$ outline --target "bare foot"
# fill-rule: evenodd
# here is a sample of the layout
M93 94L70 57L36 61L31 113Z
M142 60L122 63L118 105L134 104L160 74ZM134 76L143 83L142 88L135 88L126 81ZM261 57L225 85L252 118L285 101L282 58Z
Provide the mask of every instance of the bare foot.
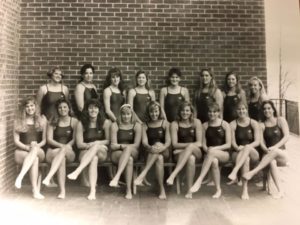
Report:
M145 186L149 186L150 188L151 184L146 178L143 179L143 183Z
M205 185L210 186L215 186L215 184L212 180L210 181Z
M174 178L170 176L166 181L167 185L171 185L170 186L174 184Z
M40 200L44 199L45 198L42 194L38 192L34 192L33 194L33 198Z
M49 186L50 184L50 180L49 180L45 178L42 182L45 186Z
M143 186L142 181L143 183L143 178L140 178L138 177L134 180L134 184L138 186Z
M284 197L284 193L282 192L278 192L275 194L271 194L274 199L280 199Z
M211 197L215 199L216 199L221 197L222 191L221 190L217 190L216 193Z
M96 193L92 191L91 191L89 195L87 197L88 200L96 200Z
M54 188L58 187L58 186L53 179L50 179L49 184L48 183L47 187Z
M197 192L201 187L201 182L197 182L197 180L191 188L190 187L190 192L193 193Z
M131 200L132 199L132 195L131 191L128 191L125 196L126 199Z
M78 176L78 174L74 172L71 173L66 176L71 180L76 180Z
M59 195L56 197L59 199L65 199L65 192L63 191L61 191Z
M22 185L21 182L22 184L22 179L18 177L17 178L15 182L15 187L18 189L20 189Z
M238 186L242 186L243 182L242 184L242 180L239 180L237 183Z
M242 193L241 198L243 200L249 200L249 198L248 191L247 193L246 191Z
M237 178L236 180L232 180L226 183L227 185L231 185L239 183L238 182Z
M165 189L163 188L162 188L158 198L162 200L164 200L168 197L166 197Z
M228 176L229 179L233 181L237 179L237 177L236 173L230 173Z
M253 176L254 175L250 172L246 172L248 173L243 174L243 178L247 180L250 180Z
M188 192L185 196L186 199L192 199L192 193Z
M118 181L113 179L113 180L110 181L109 186L114 187L118 187L119 185L118 186Z

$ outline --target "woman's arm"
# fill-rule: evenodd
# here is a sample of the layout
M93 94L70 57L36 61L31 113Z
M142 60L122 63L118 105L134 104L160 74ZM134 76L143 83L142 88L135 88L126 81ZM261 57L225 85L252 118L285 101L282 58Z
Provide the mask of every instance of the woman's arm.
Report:
M119 143L118 145L117 134L119 127L118 129L118 125L115 121L113 124L112 122L111 128L110 139L111 137L111 142L110 146L112 151L121 150L123 149L121 145Z
M68 101L69 97L69 91L68 87L64 85L63 88L63 92L65 96L65 97Z
M220 109L220 116L222 119L223 115L223 105L224 99L222 93L220 89L216 89L215 96L214 95L216 103L219 105Z
M235 136L236 128L237 125L235 120L230 123L231 131L231 144L233 148L235 151L239 151L241 150L238 145L237 145Z
M265 142L263 135L265 128L264 124L263 123L259 123L260 129L260 133L259 131L260 135L260 148L266 153L270 150L266 147Z
M160 92L160 97L159 99L160 103L159 101L161 108L163 117L166 119L167 119L166 116L165 109L164 111L165 105L165 99L167 92L167 88L165 87L163 88L162 88Z
M190 102L190 97L189 92L187 88L183 87L182 91L183 89L183 96L185 100L185 101Z
M142 129L141 124L137 122L134 127L134 134L135 132L134 143L132 144L135 148L139 148L141 143L142 133Z
M82 150L87 149L91 147L91 143L85 143L83 137L84 128L83 127L82 122L78 122L76 130L76 141L75 139L77 147L77 148Z
M215 146L211 147L211 148L223 151L226 150L230 149L231 145L231 129L229 125L226 121L222 121L222 126L225 131L225 143L223 145Z
M151 101L156 101L156 98L155 91L151 89L149 92L150 98L151 96Z
M174 149L183 149L187 147L190 143L179 143L178 140L178 123L177 121L173 121L171 124L171 139L172 145Z
M37 143L37 146L41 148L42 147L46 144L46 134L47 124L47 120L45 116L41 116L42 133L42 138L41 142Z
M208 126L208 122L206 122L201 126L203 127L202 134L202 148L206 153L208 150L206 139L206 131Z
M110 99L112 94L110 89L108 88L107 87L104 91L103 95L103 99L105 112L111 121L116 122L117 119L113 112L111 110L110 103Z
M246 93L243 89L241 90L239 96L240 94L240 99L246 106L247 104L247 100Z
M22 150L27 151L29 152L31 148L31 146L30 145L26 145L24 144L20 141L20 137L19 132L18 132L14 129L13 135L14 141L15 144L17 148Z
M58 142L53 139L53 135L54 127L50 124L48 124L47 129L47 143L52 146L58 148L62 148L64 145L63 144Z
M200 148L201 146L202 148L202 137L203 139L202 132L202 125L200 121L201 120L195 119L194 120L196 128L196 140L195 145Z
M72 122L71 126L73 130L73 136L71 140L67 143L67 145L72 146L74 145L76 136L76 129L78 122L78 120L76 118L72 117L70 118L72 118Z
M258 123L254 120L250 119L252 128L253 128L254 134L254 141L251 143L247 145L250 146L254 148L258 146L259 146L260 142L260 131Z
M110 143L110 133L111 121L107 119L106 119L103 124L103 127L105 135L105 139L103 140L99 140L95 141L97 144L104 145L108 146Z
M158 150L154 153L160 153L164 151L170 147L171 143L170 127L170 124L165 120L164 119L163 127L165 131L165 141L164 145L162 142L161 145L156 149Z
M80 112L82 112L84 108L84 91L85 87L79 83L76 87L74 92L75 100L77 108Z
M135 99L136 93L135 89L130 89L128 93L128 97L127 100L128 104L130 104L133 108L134 97Z

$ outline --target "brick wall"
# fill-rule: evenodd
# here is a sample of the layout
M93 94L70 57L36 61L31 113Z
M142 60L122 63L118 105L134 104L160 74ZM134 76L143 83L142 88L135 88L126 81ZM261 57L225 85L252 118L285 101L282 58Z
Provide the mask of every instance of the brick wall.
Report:
M14 150L13 140L12 136L13 120L18 98L18 81L19 75L18 71L19 43L19 19L20 9L18 0L4 0L0 2L0 77L0 192L10 188L15 177L14 170L15 166L13 154Z
M183 84L194 90L198 80L197 74L201 68L206 67L212 68L216 75L219 85L223 82L224 72L230 70L236 70L242 77L243 84L251 75L257 75L266 80L264 12L263 0L230 0L115 0L23 0L21 4L21 32L20 63L21 82L20 89L21 95L34 94L40 85L46 82L46 72L52 65L61 65L66 75L66 83L70 88L72 94L79 77L79 70L81 65L86 62L92 63L96 68L96 82L102 94L102 82L110 66L116 66L120 68L128 81L132 78L137 70L142 68L150 73L150 78L157 94L164 84L163 80L169 68L175 66L181 68L185 79Z

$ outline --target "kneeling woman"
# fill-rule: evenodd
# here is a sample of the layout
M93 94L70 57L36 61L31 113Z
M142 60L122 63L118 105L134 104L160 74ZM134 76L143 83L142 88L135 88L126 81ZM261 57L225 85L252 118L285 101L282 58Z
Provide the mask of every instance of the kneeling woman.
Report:
M133 163L138 157L141 140L142 133L141 124L137 120L137 119L130 104L125 104L120 107L120 118L117 122L112 124L111 131L111 151L112 149L111 158L112 162L118 164L118 168L115 176L111 181L109 185L113 187L117 187L122 173L125 169L125 177L127 188L125 199L132 199L132 193L131 189L132 185Z
M75 180L85 167L89 166L89 174L90 192L87 198L90 200L96 200L96 186L98 174L97 173L97 169L98 161L102 162L106 160L107 156L108 147L110 138L109 135L109 131L111 123L110 120L106 119L103 111L101 105L100 107L99 101L95 99L87 100L83 114L82 121L78 123L76 131L76 142L77 146L81 151L79 155L80 164L76 170L69 174L68 179Z
M185 165L186 165L187 188L188 192L185 196L187 198L192 198L192 194L189 190L193 182L194 177L195 173L195 161L201 159L202 155L201 151L202 133L202 126L200 120L194 118L194 110L192 106L189 102L184 102L179 106L178 113L178 119L172 122L171 127L171 138L173 149L173 153L177 159L177 163L174 170L166 181L168 185L173 185L175 178Z
M39 167L39 162L42 162L45 158L45 153L41 147L45 145L46 141L46 124L47 122L45 117L40 115L39 110L37 103L34 98L31 97L24 99L22 103L14 125L14 142L17 148L15 151L15 160L17 164L22 165L21 171L17 177L15 184L16 188L21 188L22 181L26 173L30 170L30 180L32 185L33 197L37 199L42 199L45 197L40 194L40 187L38 179Z
M198 178L190 190L192 193L196 192L200 189L202 181L210 169L212 170L212 174L213 178L216 188L216 193L211 197L215 198L219 198L221 195L220 176L220 172L219 163L225 163L229 161L230 156L228 151L231 146L231 132L229 124L225 121L219 118L220 114L220 109L219 104L213 103L208 106L208 115L209 121L203 124L203 149L206 154L202 167L201 172Z
M277 166L287 166L287 157L285 149L285 143L287 142L289 135L289 130L287 122L283 117L278 117L276 109L272 101L269 100L262 103L263 115L263 123L261 124L263 137L261 139L261 147L265 154L260 162L257 167L242 176L247 180L250 180L255 174L267 166L270 166L270 172L278 192L278 193L272 197L279 198L283 196L283 193L280 186L278 175Z
M48 186L53 175L58 171L57 175L58 179L58 183L60 188L60 193L57 198L64 199L65 197L65 189L66 167L66 162L73 162L75 159L75 153L72 146L73 146L75 138L75 130L77 123L77 119L70 116L71 108L70 104L67 100L63 99L56 102L57 117L53 118L48 125L47 132L47 143L52 147L47 150L46 158L46 162L51 163L51 167L48 174L44 179L42 183Z
M164 160L169 158L169 149L171 142L169 124L167 120L163 118L161 108L158 102L153 101L148 104L147 110L147 117L151 119L143 125L143 129L142 142L148 154L145 168L143 170L134 182L137 185L141 185L148 172L155 162L156 174L160 189L159 199L166 199L165 189L163 184L164 172Z
M232 154L232 156L235 162L235 165L232 171L229 175L228 178L234 181L237 179L237 174L241 167L242 169L242 174L243 174L249 171L250 163L257 163L259 160L259 152L255 149L259 144L260 132L258 124L255 120L251 119L248 115L247 106L245 102L240 101L237 104L236 112L237 111L238 118L230 123L231 128L232 132L232 147L234 151ZM247 184L247 180L243 179L243 189L241 199L249 199Z

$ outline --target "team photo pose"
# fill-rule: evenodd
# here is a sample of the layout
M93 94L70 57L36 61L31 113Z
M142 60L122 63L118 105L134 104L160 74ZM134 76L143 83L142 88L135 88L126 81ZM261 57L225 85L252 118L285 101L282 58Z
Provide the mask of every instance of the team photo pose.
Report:
M37 93L37 102L41 110L41 114L46 116L46 117L48 121L53 117L57 116L57 111L55 105L58 100L63 99L68 99L69 91L67 86L63 85L62 80L63 76L62 71L59 67L54 67L49 71L48 70L47 75L50 79L50 82L40 87Z
M279 198L283 197L283 192L281 188L279 179L278 174L278 166L287 166L288 164L287 154L285 148L285 144L288 140L289 136L289 128L286 119L277 115L277 111L272 101L269 100L262 103L263 114L261 126L262 131L261 144L261 148L265 154L259 164L255 168L248 172L243 175L243 179L249 180L256 174L265 167L269 166L270 170L270 174L279 193L273 194L273 198Z
M201 151L202 141L202 127L201 123L198 119L194 118L195 113L192 105L188 102L184 102L179 105L178 111L177 120L173 121L170 128L171 134L171 139L173 150L173 155L177 161L176 166L174 170L170 175L166 181L168 185L173 185L174 180L180 171L181 171L185 165L186 167L187 190L186 198L192 198L192 193L189 191L193 183L195 174L195 167L196 161L201 159L202 155Z
M15 160L17 164L21 165L21 170L16 179L15 184L16 188L20 189L22 185L22 180L29 170L30 179L32 187L33 197L37 199L44 199L44 196L40 192L40 182L41 182L39 174L39 162L44 161L45 157L45 153L42 148L46 143L46 129L47 121L45 117L40 115L39 107L36 101L33 97L28 97L22 101L20 108L15 120L13 136L16 147L15 154Z
M71 173L67 177L72 180L75 180L85 167L89 166L89 172L88 170L90 188L90 192L88 196L88 200L96 200L96 188L98 173L97 169L98 165L98 162L104 162L107 158L108 146L110 142L110 127L111 123L110 120L106 119L103 111L102 107L97 99L89 99L86 104L83 113L82 121L78 122L75 139L76 139L77 148L80 150L79 159L80 163L78 167Z
M229 161L230 157L229 150L231 146L231 134L230 125L225 121L219 118L220 112L220 107L217 103L213 103L208 105L208 115L209 121L203 124L203 143L202 147L205 153L205 156L200 174L198 178L189 191L192 193L197 192L200 188L203 180L207 173L211 170L212 177L216 187L216 193L211 197L215 198L219 198L222 193L220 182L221 182L220 171L219 163L225 163Z
M243 101L238 101L236 108L238 118L230 123L232 134L232 149L233 147L232 157L235 165L232 171L227 177L233 181L237 180L237 174L240 169L242 170L242 175L249 171L250 163L253 165L259 161L259 154L256 148L260 143L260 131L258 123L254 119L249 118L247 108L247 103ZM242 178L242 183L243 189L241 197L244 201L245 200L249 199L248 188L248 181Z
M116 173L109 185L113 187L118 187L120 178L125 169L126 192L125 199L132 199L132 185L133 169L133 165L134 161L138 159L140 143L141 143L142 132L141 125L137 120L136 116L131 105L125 104L120 107L120 114L119 118L116 122L112 124L111 129L111 161L119 166Z
M154 90L150 89L149 80L148 75L143 71L138 71L135 77L135 79L136 87L129 90L128 97L128 103L132 106L135 113L140 123L146 122L149 119L147 113L147 107L150 101L155 101L155 95Z
M200 72L200 80L199 87L195 92L195 97L194 101L195 107L197 111L197 118L203 123L208 121L209 120L208 113L208 105L214 102L218 104L220 111L221 115L223 115L223 98L221 90L218 88L216 82L212 73L209 69L202 69Z
M156 176L159 186L160 190L159 195L159 199L166 199L166 195L164 185L164 161L169 159L170 155L170 148L171 142L169 124L167 120L163 116L161 108L158 102L153 101L148 104L147 110L147 117L150 117L149 121L143 124L142 131L142 143L147 152L147 158L145 167L139 175L134 182L135 185L141 185L151 167L155 164Z
M90 64L85 64L81 67L80 72L81 75L79 83L76 85L74 93L75 97L75 100L77 108L77 115L79 119L81 119L82 113L83 110L86 102L91 99L96 99L98 98L97 89L95 85L93 83L93 79L95 71L94 67Z
M114 67L109 70L105 80L103 96L103 100L105 112L107 116L112 122L116 122L119 115L119 111L120 107L124 104L126 100L125 98L126 94L125 87L121 72L118 68Z
M163 87L160 92L160 102L161 108L165 111L163 111L166 116L167 119L170 123L176 120L178 109L181 103L185 101L189 102L190 98L189 93L187 88L180 86L180 81L182 77L182 74L180 69L176 68L171 68L168 73L167 87Z
M236 73L232 72L226 73L225 82L223 96L224 96L223 109L223 119L229 123L234 120L238 117L236 109L238 102L241 101L247 102L246 98L246 94L244 90L243 90L241 86L239 77Z
M54 117L48 124L47 131L47 142L50 147L47 151L46 156L46 161L51 164L50 170L42 182L44 185L48 186L52 177L57 173L58 183L60 190L58 197L60 199L64 199L66 194L65 190L66 170L66 163L74 162L75 158L75 153L73 149L73 145L75 141L75 131L77 123L77 119L71 116L71 107L69 102L65 99L60 99L56 104L56 108L58 113L58 117Z
M262 107L262 102L268 99L264 86L262 82L259 78L255 77L253 77L249 80L248 85L248 107L249 117L257 121L261 121L263 116Z

